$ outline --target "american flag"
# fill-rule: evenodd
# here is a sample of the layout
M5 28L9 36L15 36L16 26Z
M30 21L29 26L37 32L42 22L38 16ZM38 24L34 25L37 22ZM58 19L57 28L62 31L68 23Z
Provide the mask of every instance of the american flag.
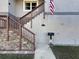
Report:
M55 11L54 6L54 0L50 0L50 6L49 6L51 14L53 15L54 13L54 9Z

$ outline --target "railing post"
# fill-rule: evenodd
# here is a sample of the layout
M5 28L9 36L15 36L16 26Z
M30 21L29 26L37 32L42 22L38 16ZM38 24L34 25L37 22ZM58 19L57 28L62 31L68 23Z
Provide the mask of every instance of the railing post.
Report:
M22 26L19 26L20 36L19 47L20 45L19 49L21 52L22 48Z
M32 12L31 14L31 29L32 27Z
M35 47L35 35L33 35L34 37L34 52L36 48Z
M7 16L7 41L9 41L9 16Z

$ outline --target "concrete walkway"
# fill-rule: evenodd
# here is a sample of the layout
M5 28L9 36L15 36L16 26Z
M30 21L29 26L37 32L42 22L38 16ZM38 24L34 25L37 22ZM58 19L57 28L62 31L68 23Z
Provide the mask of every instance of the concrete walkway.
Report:
M49 44L49 39L45 39L45 33L41 33L41 35L39 34L35 37L37 37L36 42L36 48L35 55L34 59L56 59L56 58L48 44ZM40 40L39 38L40 36Z

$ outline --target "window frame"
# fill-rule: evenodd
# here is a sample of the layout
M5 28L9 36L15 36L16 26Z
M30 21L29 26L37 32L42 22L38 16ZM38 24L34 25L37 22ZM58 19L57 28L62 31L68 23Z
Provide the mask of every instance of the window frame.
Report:
M32 2L32 9L33 9L37 6L37 3L36 2ZM33 3L36 3L36 6L33 6ZM34 8L33 8L33 7L34 7Z
M25 1L25 11L26 10L30 10L30 2L28 2L26 3ZM29 3L29 6L27 6L26 5L28 3ZM29 7L29 9L27 8Z
M36 7L38 5L37 2L38 1L23 1L23 11L30 11L31 11L33 6L32 7L32 3L36 3ZM26 5L24 4L29 3L30 3L30 10L27 9L27 10L26 9Z

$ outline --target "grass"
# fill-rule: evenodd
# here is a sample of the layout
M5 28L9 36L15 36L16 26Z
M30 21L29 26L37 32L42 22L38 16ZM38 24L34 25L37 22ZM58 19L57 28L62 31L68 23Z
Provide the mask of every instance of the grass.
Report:
M79 46L54 46L50 45L50 46L56 57L56 59L79 59ZM34 59L34 55L32 55L34 54L30 55L16 54L0 54L0 59Z
M0 59L33 59L34 57L33 53L32 55L29 55L17 54L0 54Z
M57 59L79 59L79 46L54 46L50 45L51 48L55 55Z

